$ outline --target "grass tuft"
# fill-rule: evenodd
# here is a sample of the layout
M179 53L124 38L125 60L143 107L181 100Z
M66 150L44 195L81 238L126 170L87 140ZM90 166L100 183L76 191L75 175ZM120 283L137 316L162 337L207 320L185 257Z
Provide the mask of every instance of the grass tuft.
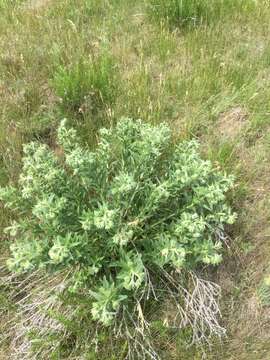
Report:
M114 62L112 58L109 54L105 53L100 55L96 58L87 60L81 59L76 63L68 67L59 66L55 74L52 84L57 96L60 97L60 107L63 114L71 113L75 115L81 115L86 116L87 114L96 115L100 110L104 110L112 105L116 97L116 91L117 87L116 82L116 70Z
M150 3L148 7L150 17L161 23L165 23L172 27L189 28L206 23L207 24L212 23L221 18L229 14L233 14L234 10L240 11L244 11L247 9L251 9L256 2L252 0L217 0L213 1L197 0L150 0Z

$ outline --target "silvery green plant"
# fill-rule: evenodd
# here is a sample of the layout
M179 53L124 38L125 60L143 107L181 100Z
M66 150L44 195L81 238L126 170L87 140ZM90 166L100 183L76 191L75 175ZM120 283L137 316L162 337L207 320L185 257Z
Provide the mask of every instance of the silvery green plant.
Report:
M153 126L144 122L122 118L114 128L100 130L98 145L94 152L81 146L75 130L67 127L67 121L63 119L58 130L58 143L62 150L56 153L44 144L32 143L24 146L23 168L17 186L9 186L0 190L0 197L8 207L14 210L14 220L6 230L11 239L9 269L20 274L42 269L48 273L72 269L68 291L74 294L81 293L88 294L93 319L105 325L111 325L123 308L138 306L138 299L142 299L151 274L168 274L174 271L191 270L201 265L216 265L221 262L222 236L225 224L232 224L236 217L227 204L225 195L233 187L233 178L222 173L208 161L201 158L196 141L186 141L176 145L172 142L170 129L164 124ZM154 276L150 286L155 289ZM152 294L148 290L147 299Z

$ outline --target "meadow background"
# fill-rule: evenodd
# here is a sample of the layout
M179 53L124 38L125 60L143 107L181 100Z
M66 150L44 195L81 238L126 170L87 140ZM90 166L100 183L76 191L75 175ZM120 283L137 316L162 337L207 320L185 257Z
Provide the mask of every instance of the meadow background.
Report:
M83 142L91 148L95 147L97 129L115 124L122 115L154 123L166 122L173 129L175 140L198 138L203 156L218 164L224 170L236 176L236 189L229 195L231 203L238 214L238 220L230 230L230 241L227 245L225 260L219 268L210 270L209 276L222 287L222 321L227 330L227 337L207 351L206 359L242 360L264 360L270 357L270 269L269 226L270 92L270 44L269 37L270 2L262 0L237 0L197 1L197 7L187 6L180 15L177 9L178 0L100 0L16 1L0 0L0 185L16 182L21 169L22 144L34 139L48 144L57 151L54 132L64 116L77 128ZM158 342L167 359L201 359L201 349L185 349L180 338L159 333ZM13 305L9 299L8 289L2 284L0 290L1 323L12 317ZM8 224L10 213L0 205L0 229ZM8 240L1 230L1 259L8 255ZM3 342L0 351L0 359L10 358L8 343Z

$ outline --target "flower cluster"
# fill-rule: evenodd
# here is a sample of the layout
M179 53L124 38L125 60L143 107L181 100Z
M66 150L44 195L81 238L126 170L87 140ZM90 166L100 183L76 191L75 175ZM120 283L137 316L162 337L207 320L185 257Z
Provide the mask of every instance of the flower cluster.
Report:
M190 141L173 145L169 128L164 124L153 126L142 122L124 118L113 129L101 129L97 149L92 152L82 147L74 130L68 128L65 120L61 122L58 132L58 143L63 149L61 157L44 145L32 142L24 147L23 169L17 187L0 188L0 198L16 212L16 220L6 230L12 239L11 256L7 264L13 271L24 272L42 268L49 271L57 271L64 268L73 268L70 292L88 292L93 318L108 326L124 305L132 303L145 284L149 271L190 269L199 264L218 264L221 260L221 243L217 235L223 232L225 224L234 223L235 215L226 203L225 194L233 185L232 177L224 175L199 155L197 141Z

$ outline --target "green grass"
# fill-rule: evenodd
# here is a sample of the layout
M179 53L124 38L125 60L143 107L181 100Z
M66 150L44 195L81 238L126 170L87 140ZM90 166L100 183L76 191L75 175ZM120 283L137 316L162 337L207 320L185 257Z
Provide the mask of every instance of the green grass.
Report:
M255 1L251 0L218 0L214 1L196 0L149 0L148 10L150 18L158 22L167 24L171 28L179 27L191 29L192 27L199 26L203 24L209 25L222 20L229 15L230 19L234 14L252 11L255 7Z
M63 66L59 66L56 70L54 78L52 82L52 86L57 96L59 96L61 103L61 109L64 116L70 112L76 117L80 114L84 115L88 113L95 116L100 109L113 104L116 94L116 69L113 65L111 58L105 55L101 55L100 58L87 62L82 59L77 63L74 64L68 69Z
M268 1L258 0L183 1L185 7L179 10L180 0L167 1L164 8L158 8L165 0L112 1L104 0L68 0L50 1L38 9L26 9L21 1L0 1L0 183L16 182L20 172L22 144L36 138L55 148L55 130L61 118L66 117L75 124L84 141L93 147L96 141L96 132L101 126L113 124L120 116L130 116L154 123L165 121L173 128L175 141L196 136L201 141L203 154L227 171L236 175L238 187L229 196L239 214L238 223L229 231L234 244L230 246L228 258L221 269L213 274L224 290L223 303L224 324L228 327L228 341L222 345L218 352L213 349L209 359L220 359L220 351L224 360L254 359L254 351L257 351L255 359L264 359L270 356L269 346L265 348L267 333L263 339L254 336L252 346L244 347L244 342L250 331L251 322L255 332L260 328L264 329L268 320L264 309L258 319L247 320L255 312L250 309L247 318L242 317L243 308L249 309L250 301L256 297L258 284L264 279L264 268L269 261L270 250L268 245L269 223L269 148L270 102L269 71L270 59L269 28L270 7ZM165 337L159 340L166 358L178 359L182 351L176 341L169 340ZM2 229L7 223L10 215L0 206L0 225ZM6 252L6 238L2 235L2 249ZM234 109L246 115L240 120ZM245 244L249 244L253 250L247 252ZM192 360L197 355L190 355Z

